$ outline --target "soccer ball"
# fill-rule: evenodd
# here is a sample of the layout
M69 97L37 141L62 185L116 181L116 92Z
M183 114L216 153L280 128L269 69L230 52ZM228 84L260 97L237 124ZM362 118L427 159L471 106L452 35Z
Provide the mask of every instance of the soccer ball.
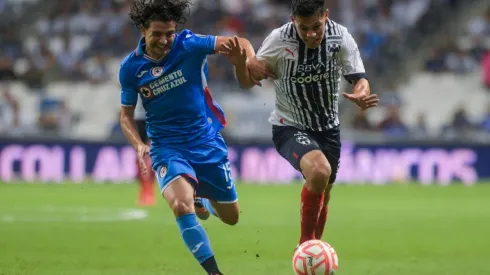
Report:
M302 243L296 250L293 257L292 262L294 272L298 275L334 275L338 268L338 257L333 247L327 243L321 240L313 240Z

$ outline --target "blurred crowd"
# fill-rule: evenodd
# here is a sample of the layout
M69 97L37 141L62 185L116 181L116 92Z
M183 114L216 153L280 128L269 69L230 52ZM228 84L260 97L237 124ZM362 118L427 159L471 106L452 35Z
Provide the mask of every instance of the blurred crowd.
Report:
M32 26L18 26L25 29L8 28L2 35L1 66L13 68L17 63L17 74L34 87L42 87L45 83L59 80L101 82L106 81L109 74L115 73L107 70L106 62L111 58L120 58L135 48L140 34L128 19L130 0L65 0L36 19ZM257 49L271 30L289 21L289 10L290 0L205 0L194 0L190 16L185 26L197 33L208 33L220 35L240 35L248 38ZM379 47L391 37L398 35L414 24L427 8L430 0L399 1L359 0L330 0L328 4L333 19L346 25L357 40L367 65L375 63L380 54ZM234 81L233 75L221 65L225 61L222 57L211 58L210 70L212 81Z
M395 104L389 104L384 109L384 117L380 122L374 123L368 119L365 112L358 109L351 122L353 129L369 132L380 132L389 137L396 138L405 138L409 137L415 139L437 138L442 139L455 140L467 137L475 133L490 134L490 105L489 103L486 111L481 120L475 121L468 115L464 107L460 106L455 109L449 123L441 126L439 133L435 136L431 134L428 128L426 115L422 113L417 114L417 123L413 126L409 126L405 123L400 110L403 106Z
M468 25L458 35L457 39L451 41L446 45L433 48L430 56L425 63L425 69L430 72L436 73L447 72L463 75L472 72L481 68L483 72L482 83L490 90L490 6L485 12L470 21Z
M109 62L120 59L136 47L140 34L130 21L128 15L131 0L68 0L51 2L46 0L45 5L38 4L28 24L10 24L0 35L0 81L19 80L28 85L33 93L38 93L40 97L38 126L43 131L55 131L75 120L63 102L44 96L47 84L59 81L78 82L82 81L95 84L106 83L117 73L109 68ZM398 38L409 30L428 9L432 0L329 0L330 17L346 26L358 42L360 50L370 75L380 74L382 69L388 69L384 65L382 47L389 41ZM191 29L196 33L243 36L249 39L257 50L266 36L275 28L280 26L290 20L290 0L194 0L189 18L184 27ZM427 60L427 69L432 71L465 70L476 65L475 56L488 65L490 61L490 56L484 57L478 45L463 54L459 51L446 52L443 56L439 50L436 56L445 61ZM9 87L3 84L0 94L0 133L12 128L18 121L19 100L9 92ZM218 55L209 59L210 77L212 82L233 83L234 77L231 70L227 70L226 59ZM469 31L473 42L484 40L475 38L488 37L490 13L470 24ZM390 110L387 121L377 126L361 126L356 122L353 127L376 129L397 126L396 110ZM12 12L9 6L15 0L0 0L0 17ZM490 77L487 83L490 88Z

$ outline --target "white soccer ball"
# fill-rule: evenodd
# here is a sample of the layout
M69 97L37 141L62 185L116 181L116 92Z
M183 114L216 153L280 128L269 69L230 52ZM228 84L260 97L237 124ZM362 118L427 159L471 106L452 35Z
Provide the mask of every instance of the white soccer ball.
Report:
M292 263L295 274L300 275L334 275L338 268L338 257L333 247L327 243L321 240L311 240L300 245L296 250L293 256Z

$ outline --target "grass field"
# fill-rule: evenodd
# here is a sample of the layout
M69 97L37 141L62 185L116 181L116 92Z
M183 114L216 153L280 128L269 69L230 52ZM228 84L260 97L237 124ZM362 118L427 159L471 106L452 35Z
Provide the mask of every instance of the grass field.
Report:
M64 184L60 185L14 184L0 184L0 275L104 275L205 274L183 245L173 217L162 198L156 207L145 209L136 207L136 185ZM447 187L410 185L375 186L368 185L338 186L334 189L325 239L336 248L339 258L339 275L490 275L490 236L490 183L468 187L457 185ZM241 222L235 227L225 226L215 219L202 222L207 230L222 271L228 275L253 275L292 274L291 257L299 235L299 185L251 185L239 184L238 188L242 210Z

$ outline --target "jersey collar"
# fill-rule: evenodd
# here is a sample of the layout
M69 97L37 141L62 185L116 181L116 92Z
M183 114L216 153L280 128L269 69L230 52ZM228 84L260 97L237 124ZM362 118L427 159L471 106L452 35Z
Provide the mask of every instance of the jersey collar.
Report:
M136 56L142 56L150 61L157 63L161 62L163 60L169 55L173 48L175 44L176 39L174 39L173 44L171 49L167 55L159 59L158 60L151 57L144 52L146 46L146 42L144 37L142 37L139 41L137 48L136 47L135 52Z

